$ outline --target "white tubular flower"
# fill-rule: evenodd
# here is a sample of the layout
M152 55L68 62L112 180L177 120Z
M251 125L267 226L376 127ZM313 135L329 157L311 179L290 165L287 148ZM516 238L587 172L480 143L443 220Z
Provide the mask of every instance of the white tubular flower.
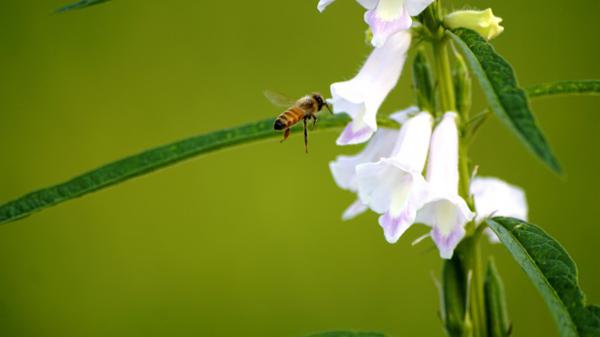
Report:
M421 112L404 123L400 131L394 148L390 157L381 159L377 162L359 165L356 170L357 175L359 199L374 211L382 215L378 220L383 229L387 241L394 244L406 230L413 224L417 211L426 199L427 195L427 184L422 174L427 156L433 119L428 112Z
M481 11L471 10L463 10L454 12L448 15L444 18L444 22L447 27L451 29L462 27L476 31L488 41L498 36L504 31L504 27L501 26L502 18L495 16L490 8Z
M367 11L364 18L369 25L373 33L372 44L376 47L380 47L384 45L388 39L397 32L409 29L412 24L411 16L419 15L422 11L430 5L434 0L357 0ZM335 0L321 0L318 4L318 11L322 11Z
M465 225L475 217L466 203L458 194L459 173L458 168L458 132L456 122L457 114L453 112L447 112L432 134L427 174L427 179L430 189L430 195L424 206L419 210L416 221L423 223L432 227L431 235L440 252L440 256L445 259L451 258L456 247L465 234Z
M398 130L386 129L379 129L371 139L363 151L353 156L338 156L335 161L330 162L329 166L336 183L340 188L356 193L358 189L358 185L356 177L356 167L361 164L378 161L382 158L390 156L394 147L398 134ZM345 210L342 216L342 220L349 220L363 213L368 210L368 206L363 203L358 199ZM405 110L390 115L390 118L401 124L405 123L410 116L418 112L418 107L411 107Z
M367 141L377 129L376 115L381 105L391 90L396 86L406 59L406 55L410 46L411 36L409 32L400 32L392 37L383 47L374 49L357 75L349 81L335 83L331 85L332 102L334 113L347 113L352 119L337 140L338 145L360 144Z
M340 188L354 192L358 192L358 185L356 175L356 167L361 164L377 161L382 158L390 155L394 146L394 143L398 134L398 130L384 129L379 129L374 135L362 152L352 156L338 156L335 161L330 162L329 166L336 183ZM367 206L358 200L342 214L342 219L348 220L353 218L367 210Z
M489 217L494 216L502 216L511 217L527 221L528 217L528 206L524 190L516 186L507 183L497 178L489 177L476 177L471 181L470 191L473 196L476 210L476 223L479 224ZM498 237L488 228L486 232L492 242L499 243Z

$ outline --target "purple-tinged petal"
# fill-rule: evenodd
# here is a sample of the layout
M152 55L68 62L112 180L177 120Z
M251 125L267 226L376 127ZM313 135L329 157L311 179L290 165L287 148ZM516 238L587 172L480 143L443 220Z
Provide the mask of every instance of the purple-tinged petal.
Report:
M370 27L373 34L372 44L376 47L380 47L384 45L390 37L399 32L404 31L410 28L412 24L412 20L403 6L401 6L395 15L389 16L382 16L381 10L378 8L366 12L364 17L365 21Z
M343 212L342 216L342 220L346 221L350 220L367 211L368 210L368 206L363 203L358 199L353 203Z
M443 233L438 227L434 227L431 233L432 238L439 250L440 256L444 259L451 259L453 255L454 251L458 244L462 239L465 235L465 230L463 226L459 226L447 234Z
M350 122L343 131L340 135L336 141L336 144L341 146L344 145L350 145L364 143L370 139L374 132L369 126L364 126L358 130L354 130L354 122Z
M399 239L414 222L416 214L415 209L408 207L398 216L394 217L388 212L387 212L379 217L379 223L383 230L386 240L391 244L396 243Z

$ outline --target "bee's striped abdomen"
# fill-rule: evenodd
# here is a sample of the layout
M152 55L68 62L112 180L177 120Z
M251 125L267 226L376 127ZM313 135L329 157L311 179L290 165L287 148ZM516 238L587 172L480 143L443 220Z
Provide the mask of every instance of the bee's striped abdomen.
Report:
M281 130L289 128L304 118L305 112L299 107L293 107L279 115L275 122L274 127L275 130Z

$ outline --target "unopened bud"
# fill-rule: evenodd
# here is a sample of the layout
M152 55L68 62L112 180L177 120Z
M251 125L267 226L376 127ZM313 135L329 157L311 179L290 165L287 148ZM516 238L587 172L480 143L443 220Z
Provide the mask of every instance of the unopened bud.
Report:
M483 11L469 10L463 10L454 12L446 16L443 23L450 29L463 28L467 28L477 32L488 41L498 36L504 31L504 27L500 25L502 18L494 16L493 11L489 8Z

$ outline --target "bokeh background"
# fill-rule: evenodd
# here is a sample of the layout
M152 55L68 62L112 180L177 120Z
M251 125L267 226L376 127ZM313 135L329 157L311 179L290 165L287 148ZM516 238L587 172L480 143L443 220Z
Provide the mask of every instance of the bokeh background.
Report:
M14 337L171 336L300 336L317 331L345 328L385 331L396 336L443 336L437 313L439 299L431 275L437 275L442 264L429 241L412 248L410 242L426 230L414 227L398 245L387 245L372 213L349 222L341 222L340 213L355 197L335 186L326 164L337 155L359 149L335 147L336 132L323 132L312 135L310 156L305 155L299 134L283 145L271 140L208 155L44 211L22 221L0 226L0 336ZM3 0L0 6L0 198L3 202L144 149L193 135L277 115L278 111L261 94L266 87L297 96L315 90L327 92L329 83L351 78L370 50L364 42L363 10L353 1L340 1L319 16L315 1L157 1L118 0L85 10L58 15L50 13L65 2ZM568 175L556 177L525 150L506 128L496 121L486 124L471 153L482 174L498 176L527 189L531 219L560 240L579 264L581 282L591 302L600 303L600 271L598 267L600 168L598 131L600 98L594 97L564 97L535 101L534 109ZM600 78L597 14L600 9L598 0L550 1L545 0L453 1L453 7L490 7L505 20L506 32L493 43L514 65L523 85L559 79ZM505 280L515 337L558 335L539 295L501 245L485 248L494 255ZM413 102L408 72L383 109L389 113ZM478 95L474 107L482 108L484 103Z

